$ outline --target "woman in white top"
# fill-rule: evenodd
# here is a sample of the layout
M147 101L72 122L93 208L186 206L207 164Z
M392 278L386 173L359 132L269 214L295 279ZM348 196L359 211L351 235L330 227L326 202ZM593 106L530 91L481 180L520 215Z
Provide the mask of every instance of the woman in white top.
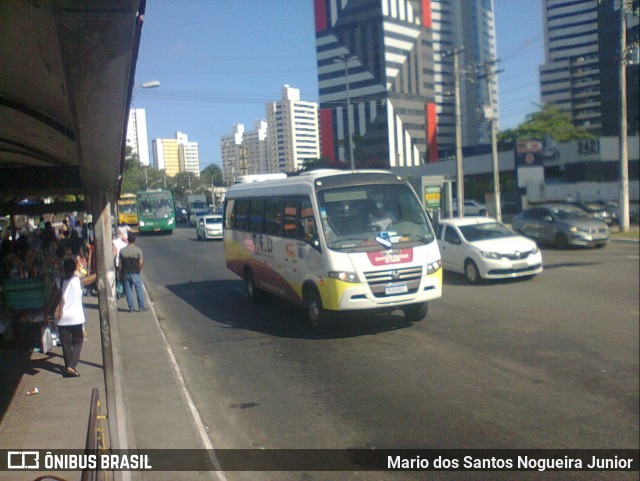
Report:
M85 320L82 301L83 297L83 286L90 284L95 281L96 275L94 274L81 278L76 275L76 260L66 259L63 265L64 276L62 281L61 288L63 303L62 316L56 321L63 350L63 355L65 366L64 376L76 377L80 375L76 369L79 360L84 338L83 331Z

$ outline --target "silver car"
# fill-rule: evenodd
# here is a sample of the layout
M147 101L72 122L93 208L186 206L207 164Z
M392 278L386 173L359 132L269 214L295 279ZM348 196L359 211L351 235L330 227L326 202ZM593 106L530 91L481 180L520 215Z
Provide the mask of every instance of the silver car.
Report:
M569 246L587 246L604 247L609 241L609 229L606 223L600 220L590 217L583 209L569 204L548 204L529 208L515 217L513 223L514 230L543 244L555 244L562 248Z

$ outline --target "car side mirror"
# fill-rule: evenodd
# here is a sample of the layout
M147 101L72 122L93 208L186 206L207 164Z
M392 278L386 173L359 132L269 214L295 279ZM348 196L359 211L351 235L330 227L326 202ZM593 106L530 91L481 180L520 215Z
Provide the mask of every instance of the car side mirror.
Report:
M548 222L553 222L553 218L550 216L544 216L542 219L543 221Z
M447 241L448 243L456 245L461 245L461 240L457 238L455 238Z

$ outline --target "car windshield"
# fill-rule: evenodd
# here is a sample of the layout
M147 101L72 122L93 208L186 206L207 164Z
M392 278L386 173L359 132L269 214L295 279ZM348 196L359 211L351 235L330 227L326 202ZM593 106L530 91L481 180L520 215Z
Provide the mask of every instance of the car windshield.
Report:
M589 217L585 211L577 207L567 205L567 206L552 207L551 212L559 219L576 219L574 218L583 219L581 218L588 219Z
M510 237L515 235L512 231L502 224L497 222L493 222L489 223L484 223L461 226L459 228L461 232L467 241L471 242Z
M222 223L222 219L221 217L217 217L215 218L206 218L206 224L220 224Z
M400 184L372 184L366 185L350 186L325 190L318 193L319 209L325 237L328 247L335 250L358 252L377 250L381 248L406 247L427 244L435 239L434 233L424 210L408 185Z

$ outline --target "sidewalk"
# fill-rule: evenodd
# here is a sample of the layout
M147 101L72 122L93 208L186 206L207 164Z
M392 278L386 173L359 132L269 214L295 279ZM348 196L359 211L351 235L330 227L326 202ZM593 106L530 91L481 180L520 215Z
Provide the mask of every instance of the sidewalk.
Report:
M63 365L61 346L57 346L46 355L33 350L37 342L26 343L4 342L0 347L0 449L22 450L37 449L84 449L92 390L98 387L103 415L107 413L97 297L84 297L88 338L84 344L78 370L82 376L78 378L63 378L60 372ZM148 449L170 448L199 449L204 447L169 355L153 309L140 313L129 313L124 298L118 301L118 312L128 433L129 448ZM161 481L178 479L175 472L132 472L131 479L137 481ZM0 473L0 481L29 481L48 473L42 472L13 471ZM180 473L179 480L215 479L214 473L194 473ZM57 472L50 473L70 481L80 480L81 472ZM33 396L25 393L36 386L39 392ZM39 331L35 328L30 338L37 339Z

